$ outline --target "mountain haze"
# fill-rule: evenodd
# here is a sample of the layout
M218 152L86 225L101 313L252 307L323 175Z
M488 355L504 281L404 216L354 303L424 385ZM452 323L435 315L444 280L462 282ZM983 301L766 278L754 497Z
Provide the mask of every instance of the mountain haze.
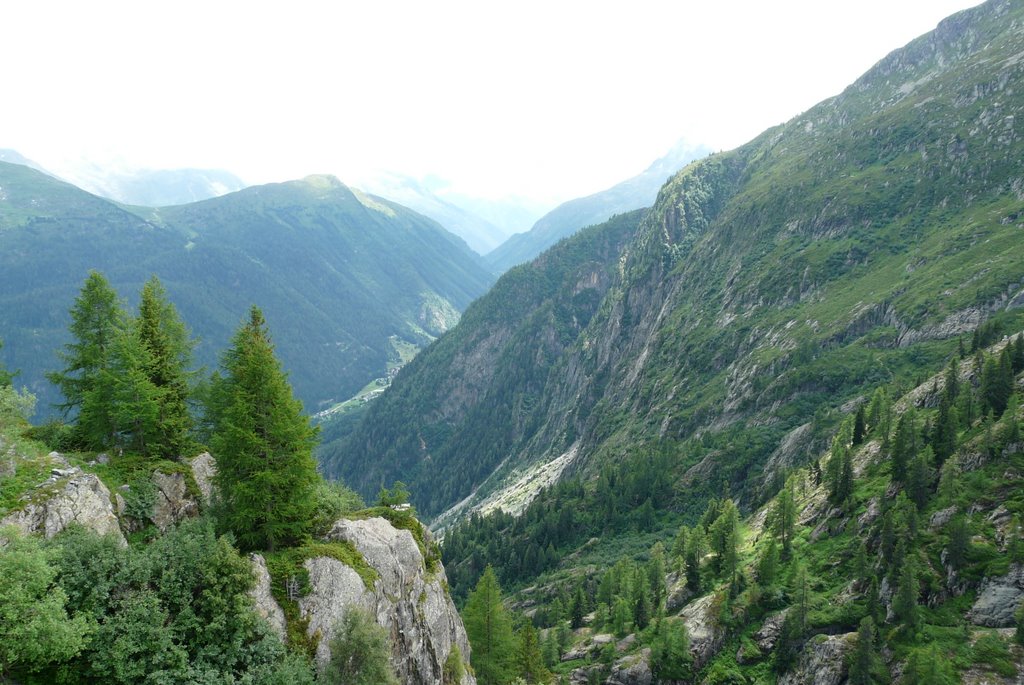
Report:
M122 296L135 299L143 282L155 273L163 281L173 301L200 340L196 360L211 367L251 303L261 306L275 331L278 350L297 393L309 408L349 397L374 377L382 376L395 353L392 336L422 346L454 324L461 310L489 286L491 278L465 243L430 220L396 204L352 191L332 177L315 176L299 181L255 187L195 204L155 209L122 207L23 166L0 163L0 327L5 343L2 353L8 367L23 371L18 380L40 395L40 409L56 399L42 373L59 367L54 351L67 337L68 311L90 268L102 271Z
M559 241L584 227L601 223L614 215L649 206L654 202L658 191L669 177L695 159L709 154L711 150L703 145L691 145L682 139L664 156L653 163L642 173L603 191L563 203L540 218L529 231L511 236L507 241L486 255L486 261L496 273L501 273L513 266L530 260Z
M1022 118L1024 107L1024 6L993 1L944 20L936 30L893 52L843 92L735 150L696 161L670 179L623 250L590 252L598 289L571 279L542 301L523 296L514 320L529 322L503 333L479 314L516 298L515 280L562 283L558 248L522 271L513 270L444 338L406 369L329 460L336 472L354 479L365 491L398 478L408 481L420 510L434 516L471 495L477 501L551 462L560 472L593 475L602 467L648 451L666 455L686 508L698 507L704 498L724 491L750 504L769 494L772 474L811 457L835 428L829 412L868 393L880 383L908 383L922 370L940 366L957 341L989 317L1019 323L1024 302L1024 192ZM547 311L585 291L594 299L580 315L553 322ZM530 387L503 384L515 372L529 377ZM506 354L514 329L520 356ZM485 434L501 438L478 443L465 436ZM582 239L611 230L605 226L580 234Z

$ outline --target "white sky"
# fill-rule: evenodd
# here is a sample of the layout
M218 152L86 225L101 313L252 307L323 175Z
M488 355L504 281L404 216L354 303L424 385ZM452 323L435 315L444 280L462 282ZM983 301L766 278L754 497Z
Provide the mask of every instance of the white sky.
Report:
M642 170L681 137L727 150L835 94L885 55L977 0L752 0L575 2L520 0L510 2L426 0L349 2L188 0L108 2L26 0L0 5L0 142L58 172L76 159L153 168L196 167L228 169L253 184L327 172L351 183L378 169L448 178L461 191L489 197L517 194L553 202L597 191Z

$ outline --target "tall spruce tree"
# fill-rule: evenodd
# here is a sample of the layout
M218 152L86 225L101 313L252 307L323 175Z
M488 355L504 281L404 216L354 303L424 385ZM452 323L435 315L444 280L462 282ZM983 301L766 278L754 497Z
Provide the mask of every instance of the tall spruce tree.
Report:
M241 548L275 550L278 546L296 543L307 534L315 507L315 488L320 478L312 453L317 435L297 400L278 361L261 310L253 306L248 320L236 334L222 361L224 376L214 380L211 411L213 430L211 446L218 459L216 482L223 499L222 520L224 527L234 532Z
M111 405L97 394L104 372L110 368L112 350L124 325L124 313L116 293L102 273L91 271L70 311L71 321L69 328L72 339L58 355L65 367L61 370L47 374L48 380L58 386L65 400L57 407L67 415L81 411L87 395L94 392L88 436L77 436L84 447L103 449L113 441L114 430Z
M472 648L471 660L479 685L501 685L510 681L515 671L514 661L516 646L511 619L502 604L500 587L492 566L488 566L475 587L469 594L463 613L466 632Z
M1 362L0 365L0 388L6 387L11 385L15 374L8 372ZM0 349L3 349L3 342L0 338Z
M142 288L137 321L138 338L147 355L145 373L158 392L156 396L159 432L154 451L161 457L180 458L188 445L192 422L188 407L189 391L188 373L193 345L186 328L155 274Z

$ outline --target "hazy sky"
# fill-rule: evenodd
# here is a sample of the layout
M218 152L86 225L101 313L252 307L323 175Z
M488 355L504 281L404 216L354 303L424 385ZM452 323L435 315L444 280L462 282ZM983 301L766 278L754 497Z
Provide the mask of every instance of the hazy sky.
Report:
M727 150L836 93L892 50L934 27L942 17L977 3L971 0L788 0L564 2L414 1L326 2L128 1L32 1L3 3L0 45L0 147L11 147L57 172L78 158L151 168L200 167L228 169L252 184L327 172L353 183L375 169L443 176L464 192L494 197L511 193L557 201L599 190L642 170L681 137Z

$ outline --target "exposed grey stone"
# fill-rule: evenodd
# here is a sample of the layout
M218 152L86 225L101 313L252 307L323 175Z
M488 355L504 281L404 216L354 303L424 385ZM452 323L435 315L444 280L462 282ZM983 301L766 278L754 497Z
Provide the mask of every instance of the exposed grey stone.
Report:
M1004 576L985 579L982 584L976 602L967 614L967 618L976 625L999 628L1014 626L1014 613L1024 599L1024 565L1017 564L1011 567L1009 573Z
M319 636L316 658L321 665L329 659L329 644L335 625L349 607L359 607L368 611L391 635L393 667L404 685L434 685L441 682L443 665L454 646L458 647L464 661L469 662L470 648L462 622L446 590L447 583L443 568L428 574L416 541L408 530L396 529L382 517L356 521L338 520L327 539L350 542L379 576L370 590L355 571L337 560L323 557L307 560L305 566L309 573L310 593L299 601L300 614L309 620L308 635ZM475 685L475 678L467 672L461 685Z
M274 632L284 641L286 637L286 621L283 611L271 594L271 579L264 558L258 554L253 554L250 558L256 578L256 583L250 594L254 601L256 612L269 623Z
M202 495L202 504L207 505L210 503L213 490L213 480L216 473L216 463L214 459L207 451L188 461L195 481Z
M941 510L936 511L929 520L929 529L933 531L943 527L949 522L956 513L957 507L954 505Z
M153 523L163 532L186 518L197 516L199 512L198 502L188 492L185 476L181 473L167 474L157 471L153 473L152 479L157 491L150 517Z
M880 505L878 497L873 497L869 502L865 512L858 519L858 524L859 530L862 530L873 523L879 516L881 512Z
M796 666L779 678L778 685L840 685L846 681L846 657L855 643L856 632L842 635L828 636L820 635L813 637L805 646L801 653Z
M653 678L650 668L650 649L644 649L637 654L626 656L613 663L610 675L605 681L605 685L651 685Z
M120 530L111 502L111 493L98 477L92 474L78 472L74 480L63 481L59 480L49 481L31 494L30 499L22 509L11 513L0 521L0 525L15 525L26 533L41 533L47 538L51 538L73 523L77 523L100 534L113 534L122 546L127 544Z
M722 647L725 637L725 632L718 620L718 614L719 604L717 595L709 594L690 603L679 614L685 622L690 639L690 649L694 659L693 665L695 669L699 669L706 665Z
M753 636L754 640L758 647L763 653L767 653L773 650L778 638L781 633L783 623L788 609L771 614L766 617L761 627Z

